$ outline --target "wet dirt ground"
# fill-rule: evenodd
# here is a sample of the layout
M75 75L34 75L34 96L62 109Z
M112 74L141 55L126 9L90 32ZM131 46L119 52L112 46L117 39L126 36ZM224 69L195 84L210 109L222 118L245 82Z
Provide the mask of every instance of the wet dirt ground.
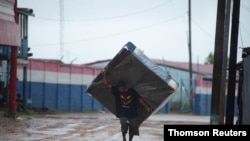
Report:
M120 130L120 126L119 121L113 114L107 113L65 113L61 114L47 114L27 116L20 116L15 119L7 118L0 115L0 141L117 141L122 140L122 136ZM164 125L171 124L209 124L209 116L195 116L186 114L154 114L142 123L140 127L140 136L135 136L133 141L164 141Z

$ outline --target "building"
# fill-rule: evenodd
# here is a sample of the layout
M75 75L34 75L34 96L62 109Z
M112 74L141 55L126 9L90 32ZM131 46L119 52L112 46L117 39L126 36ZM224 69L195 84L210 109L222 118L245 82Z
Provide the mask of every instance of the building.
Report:
M26 93L22 93L24 88L23 85L23 70L20 66L18 69L18 92L22 94L23 97L27 97L27 103L28 107L45 107L52 110L63 111L96 111L105 110L104 106L86 92L86 89L91 82L103 69L110 60L103 60L81 65L69 64L65 64L58 60L38 59L30 58L27 69L27 78ZM180 84L180 86L176 93L175 97L159 111L164 113L175 112L192 112L198 115L210 115L212 84L212 74L213 66L204 64L193 64L193 84L192 92L189 83L189 64L184 62L177 62L153 59L154 62L159 65Z
M18 23L18 15L17 4L17 0L1 0L0 3L0 53L1 67L6 68L5 70L5 74L2 70L1 76L2 92L2 100L0 101L3 101L3 97L8 97L9 99L9 112L15 116L16 108L16 84L17 60L18 49L21 45L21 29ZM2 91L9 91L9 95L6 95L8 94ZM8 88L3 90L3 88L8 86ZM10 67L6 67L4 66L8 66Z
M1 66L0 77L1 86L0 89L0 108L8 109L15 117L16 112L16 108L18 105L16 101L17 89L16 85L18 81L17 76L17 66L21 66L25 69L28 64L28 58L31 54L29 53L28 42L28 16L33 15L33 10L24 8L17 8L17 0L1 0L0 3L0 62L1 60L0 68Z
M45 108L51 110L66 112L96 111L104 110L104 107L96 100L87 93L86 92L88 86L94 78L102 69L93 67L79 65L69 64L65 64L58 60L34 59L29 59L29 64L27 68L27 83L24 88L23 75L23 71L22 67L18 68L18 92L23 96L21 97L26 97L27 108ZM27 89L25 93L23 93L23 89Z

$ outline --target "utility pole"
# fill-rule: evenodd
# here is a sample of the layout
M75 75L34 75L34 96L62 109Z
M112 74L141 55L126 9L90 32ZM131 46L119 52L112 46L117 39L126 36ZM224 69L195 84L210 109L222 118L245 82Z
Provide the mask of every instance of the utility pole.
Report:
M213 76L211 106L210 124L216 124L214 125L220 124L224 124L224 107L225 91L226 79L227 61L228 41L229 30L230 10L231 0L220 0L218 1L217 14L216 33L215 42L214 57Z
M60 0L60 54L59 58L62 59L63 58L64 46L63 42L64 40L64 0Z
M192 71L193 73L192 68L192 48L191 44L192 46L191 41L191 0L189 0L188 8L189 10L188 9L189 24L189 39L188 43L189 53L189 77L190 93L190 108L192 112L193 110L193 95L192 97L193 93L193 82Z
M234 104L235 98L236 72L237 55L238 39L239 20L240 12L240 0L234 0L233 3L232 23L231 38L230 52L229 69L228 89L227 103L226 110L226 124L228 124L233 125L234 119Z

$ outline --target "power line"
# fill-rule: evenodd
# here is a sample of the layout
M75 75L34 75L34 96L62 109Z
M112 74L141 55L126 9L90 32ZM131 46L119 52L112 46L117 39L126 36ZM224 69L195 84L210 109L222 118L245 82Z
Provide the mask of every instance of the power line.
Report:
M212 35L201 26L193 19L192 18L192 22L205 33L210 37L212 38Z
M249 13L250 11L250 9L247 5L243 4L241 5L243 9L246 9Z
M137 15L143 13L148 12L155 9L159 8L166 5L166 4L170 4L168 3L172 2L172 0L168 0L170 1L165 2L150 8L139 11L129 13L121 15L115 16L106 17L96 18L80 19L76 20L78 19L67 19L63 21L68 22L82 22L95 21L110 20L114 19L123 18L125 17ZM53 19L44 17L34 16L36 17L32 17L34 18L50 21L60 22L59 21L58 19Z
M242 43L242 46L244 46L243 43L242 34L241 25L239 28L241 43Z
M174 18L165 20L164 20L160 22L145 26L137 28L124 31L116 33L100 36L95 37L87 39L77 40L73 41L63 42L64 45L67 44L77 43L82 42L94 40L105 39L103 38L108 38L124 34L137 31L146 29L151 28L158 25L170 22L178 19L183 17L185 15L181 15ZM58 43L48 43L46 44L34 44L30 46L47 46L58 45Z

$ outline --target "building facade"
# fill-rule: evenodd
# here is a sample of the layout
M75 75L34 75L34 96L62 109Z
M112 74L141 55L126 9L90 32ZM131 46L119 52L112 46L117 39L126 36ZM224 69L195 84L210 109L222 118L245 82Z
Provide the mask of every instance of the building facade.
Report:
M110 60L99 61L82 65L65 64L57 60L38 59L30 58L27 69L27 81L24 85L23 76L24 73L22 67L18 67L18 93L22 94L22 97L26 98L26 105L28 108L33 107L45 107L52 110L65 111L94 111L105 110L104 106L86 92L86 89L91 82ZM159 112L167 113L170 112L193 112L198 115L210 115L211 89L212 84L211 77L212 72L208 70L212 70L212 65L193 64L193 87L189 87L189 80L188 63L164 61L160 60L154 60L154 62L161 66L168 74L180 84L180 86L172 100L164 106ZM210 78L210 80L206 80L203 78ZM26 89L25 93L23 89Z

